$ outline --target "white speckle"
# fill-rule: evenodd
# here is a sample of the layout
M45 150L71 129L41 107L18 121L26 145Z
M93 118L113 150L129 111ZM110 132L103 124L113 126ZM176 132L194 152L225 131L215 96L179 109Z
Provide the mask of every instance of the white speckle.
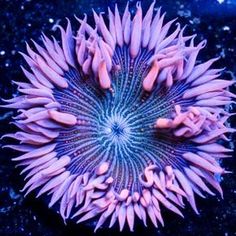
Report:
M179 10L177 13L179 16L184 17L186 18L191 17L191 11L186 9L187 10Z
M221 49L223 50L220 52L221 57L224 58L225 58L225 49Z
M216 1L220 4L224 3L224 0L218 0Z
M200 18L194 17L193 19L193 23L198 24L200 24Z
M7 61L5 64L5 67L9 67L9 63Z
M212 30L212 26L210 24L208 27L208 30Z
M5 51L3 50L1 51L0 52L1 57L2 56L5 55Z
M49 19L49 23L53 23L54 21L54 19L50 18Z
M224 26L223 29L225 31L229 31L230 29L230 27L228 26Z

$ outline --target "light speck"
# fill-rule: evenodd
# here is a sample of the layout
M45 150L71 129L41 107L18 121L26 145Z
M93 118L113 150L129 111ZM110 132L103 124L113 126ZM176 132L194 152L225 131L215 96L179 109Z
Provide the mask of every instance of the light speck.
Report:
M221 57L224 58L225 58L225 49L221 49L223 50L220 52Z
M200 18L194 17L193 19L193 23L198 24L200 24Z
M49 19L49 23L53 23L54 21L54 19L50 18Z
M191 17L191 11L186 9L187 10L179 10L177 13L179 16L184 17L186 18Z
M213 29L211 25L209 25L208 28L208 30L212 30Z
M3 50L1 51L0 52L1 57L2 56L5 55L5 51Z
M216 1L220 4L224 3L224 0L218 0Z
M228 26L224 26L223 29L225 31L229 31L230 29L230 27Z

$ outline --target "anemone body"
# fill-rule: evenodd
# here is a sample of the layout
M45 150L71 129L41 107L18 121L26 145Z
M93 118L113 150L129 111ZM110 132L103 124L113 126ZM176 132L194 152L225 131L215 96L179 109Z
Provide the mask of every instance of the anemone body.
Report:
M133 232L135 219L140 219L145 225L148 217L156 227L160 224L165 225L160 210L164 207L182 216L180 209L184 207L184 200L188 201L196 213L195 194L203 197L204 192L214 195L209 186L223 194L217 176L226 172L219 164L220 159L230 156L231 149L226 148L221 144L222 140L228 140L225 134L234 131L231 127L226 127L225 123L230 114L225 111L225 106L231 103L231 99L236 97L226 89L234 82L219 79L221 69L209 69L217 58L200 64L195 63L199 52L207 42L194 43L195 36L184 36L184 30L177 23L174 30L170 30L176 20L164 23L164 14L159 10L154 12L154 2L144 15L138 2L136 14L132 17L127 6L121 17L116 5L114 12L108 9L108 25L102 16L94 12L95 27L88 25L86 16L83 20L78 19L80 26L74 38L69 20L65 31L60 25L61 35L61 44L43 35L43 47L34 42L35 51L27 44L27 54L22 54L28 64L31 72L23 68L24 73L28 79L27 83L15 82L21 95L6 101L5 107L17 109L19 113L14 119L14 123L22 131L4 136L20 140L20 145L8 145L6 146L24 153L14 159L23 169L22 173L26 173L26 183L23 189L27 194L36 189L39 196L48 192L50 196L49 208L58 203L63 220L75 218L80 222L96 217L97 221L96 230L107 221L111 228L117 221L121 231L126 223Z

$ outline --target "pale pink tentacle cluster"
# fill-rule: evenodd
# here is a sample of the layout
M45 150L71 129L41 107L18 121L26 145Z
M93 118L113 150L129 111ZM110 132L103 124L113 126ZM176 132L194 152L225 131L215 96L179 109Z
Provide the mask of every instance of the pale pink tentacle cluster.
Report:
M106 220L110 219L109 228L118 220L121 231L126 223L133 232L135 218L139 218L146 226L148 217L156 227L160 224L164 225L160 208L165 207L179 215L183 216L179 209L184 207L184 198L188 201L197 214L198 213L194 197L195 193L204 198L202 191L214 195L206 184L210 185L222 194L221 186L215 178L215 174L225 173L224 169L219 166L219 159L229 157L227 153L233 151L217 143L219 139L226 139L225 133L235 131L225 126L225 122L230 115L224 111L224 106L231 103L235 95L225 90L234 82L217 79L221 70L209 69L215 59L195 66L198 52L206 45L204 40L194 47L194 36L184 36L178 23L174 32L168 35L169 30L174 21L163 24L165 14L161 15L160 8L154 16L154 1L144 16L139 2L133 19L127 5L122 17L116 5L114 13L109 9L109 27L105 23L102 14L98 15L94 12L95 28L91 27L87 22L87 17L80 21L81 25L74 41L69 20L66 31L61 27L62 45L59 45L55 39L51 40L43 34L44 48L33 42L38 52L34 52L27 44L28 55L22 54L31 69L32 73L22 68L30 83L15 82L23 95L4 101L10 104L3 106L18 109L19 114L14 118L14 124L22 130L14 134L7 134L3 136L20 140L21 145L6 145L25 154L13 159L24 166L22 173L28 172L25 178L27 182L23 189L27 194L37 188L41 187L37 197L46 193L52 195L49 205L51 207L58 202L60 206L60 213L64 220L76 217L80 222L99 216L95 230L102 226ZM192 99L194 105L185 110L181 109L181 104L176 105L171 117L158 118L155 125L157 129L171 131L176 136L186 137L197 144L197 152L186 152L181 156L188 165L182 171L173 166L167 165L162 169L155 165L148 165L139 176L139 181L142 187L142 193L132 192L125 188L119 193L115 192L112 187L114 179L107 174L110 166L108 162L101 162L94 173L73 174L66 169L72 161L70 155L58 156L55 150L57 144L52 142L60 135L60 130L83 123L74 115L60 111L61 104L55 99L53 92L55 88L67 89L68 85L64 74L72 67L76 68L78 63L83 73L97 79L102 89L112 89L111 71L118 68L112 61L116 47L122 47L128 45L130 56L133 61L141 52L142 48L153 51L153 55L148 62L149 68L142 82L144 91L150 92L157 86L164 84L169 88L178 81L183 81L190 86L183 94L183 100Z

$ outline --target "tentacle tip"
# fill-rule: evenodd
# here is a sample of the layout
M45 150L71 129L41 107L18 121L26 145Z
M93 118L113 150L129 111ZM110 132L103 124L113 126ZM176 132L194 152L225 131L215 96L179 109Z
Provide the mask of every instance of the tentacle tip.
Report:
M28 193L24 194L24 198L26 198L27 197L29 193L27 192Z
M197 213L195 214L199 216L200 214L197 208L195 210L194 208L194 212Z
M2 135L0 138L0 140L3 140L6 136L7 135ZM3 147L4 147L4 146L3 145Z
M66 227L67 225L66 218L65 217L61 217L63 218L63 222Z
M136 8L141 8L141 1L137 1L136 6Z

